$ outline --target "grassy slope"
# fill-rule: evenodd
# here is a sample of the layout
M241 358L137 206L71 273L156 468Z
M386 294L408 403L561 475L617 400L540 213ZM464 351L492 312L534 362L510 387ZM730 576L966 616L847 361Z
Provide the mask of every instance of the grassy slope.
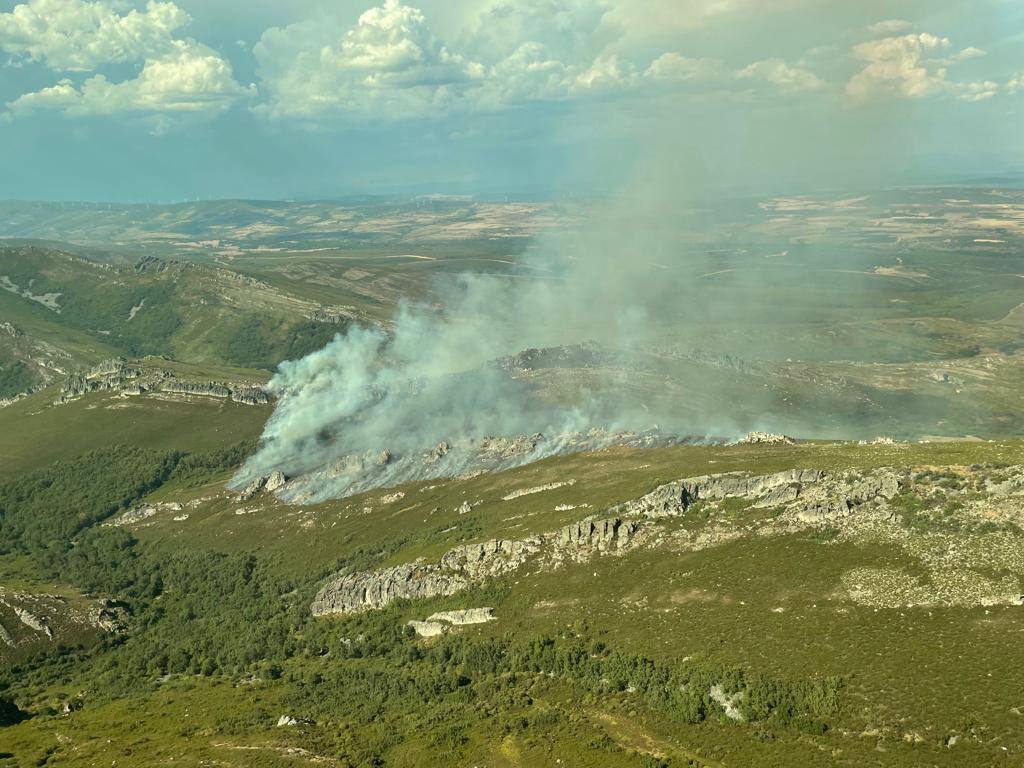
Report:
M73 458L98 445L125 444L164 450L205 451L257 437L270 413L270 406L248 406L224 401L196 398L188 403L160 400L151 396L125 399L105 393L96 393L62 406L50 407L59 388L51 387L0 411L0 479L9 478L60 459Z
M144 541L182 552L211 540L227 551L261 553L275 562L282 576L293 577L316 569L329 569L339 557L361 550L375 555L380 564L404 563L421 556L436 558L456 543L498 538L516 538L553 529L645 493L664 482L681 477L738 470L768 472L797 467L833 470L884 466L943 465L985 463L1024 463L1024 444L1017 441L998 442L956 442L887 446L861 446L850 444L805 444L789 447L684 447L650 450L616 449L544 460L523 468L464 481L446 480L419 482L399 487L405 497L385 504L379 501L389 491L381 490L339 501L293 508L263 494L247 505L258 510L249 515L235 516L236 506L221 498L202 505L183 526L164 517L153 518L136 532ZM207 496L219 489L226 476L203 487L185 489L170 484L153 494L152 500L171 501ZM505 502L500 499L511 490L575 479L574 485ZM469 515L459 515L458 508L464 501L481 502ZM590 508L555 512L555 506L590 504Z
M537 719L524 731L509 731L494 720L473 721L457 765L540 766L561 758L563 765L644 765L645 753L699 758L701 765L988 765L1006 745L1012 756L1024 752L1016 710L1024 675L1013 638L1024 632L1024 617L1017 608L875 610L850 604L840 596L840 574L856 566L914 565L897 549L838 543L806 534L780 538L743 540L704 551L680 554L640 551L547 573L521 574L478 592L390 608L382 620L396 625L441 608L494 605L499 621L462 631L466 637L529 637L579 627L612 647L661 659L692 658L746 667L791 680L839 675L844 679L843 704L828 733L820 737L712 721L690 726L674 723L628 694L594 696L566 681L525 681L533 701L521 714ZM162 519L137 529L144 541L167 552L204 549L259 552L290 578L322 571L331 559L357 548L385 547L387 563L438 553L462 532L439 534L448 523L460 523L454 507L467 497L486 499L472 514L471 539L547 530L582 514L552 512L554 504L590 501L597 507L634 496L661 480L708 471L815 466L825 468L1024 462L1024 442L950 443L896 447L821 444L788 448L684 448L639 452L617 451L555 459L522 469L408 495L394 506L422 503L443 508L425 529L421 511L376 506L373 514L362 514L363 499L297 511L266 504L262 512L238 517L228 508L205 508L184 524ZM89 707L67 719L37 718L6 733L17 755L40 755L51 745L63 766L117 758L118 765L145 765L175 757L175 764L198 765L214 759L228 765L332 764L339 727L369 739L367 726L329 720L314 726L278 729L273 724L294 705L289 675L330 674L337 661L303 657L287 662L282 680L243 686L181 678L121 702ZM407 734L408 743L388 751L388 765L452 765L431 731ZM554 478L576 477L576 486L501 503L500 495ZM165 487L153 498L177 498L207 492L212 488ZM311 529L301 527L302 517L315 511L318 519ZM957 733L962 743L947 750L945 740Z

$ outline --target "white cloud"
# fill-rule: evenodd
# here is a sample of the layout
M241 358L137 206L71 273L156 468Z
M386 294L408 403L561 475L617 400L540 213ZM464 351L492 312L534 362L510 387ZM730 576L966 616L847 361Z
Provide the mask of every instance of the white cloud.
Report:
M676 51L659 55L643 66L620 49L621 31L607 21L615 0L491 0L469 26L457 50L436 37L422 12L397 0L384 0L383 4L364 13L352 28L306 21L266 31L254 49L266 99L255 110L266 117L318 121L322 119L394 119L445 117L453 112L493 111L532 102L611 98L628 93L720 79L725 70L720 60L686 57ZM805 70L790 67L763 74L789 91L817 87L818 79Z
M42 63L54 70L73 71L90 71L103 64L134 61L171 50L174 32L190 21L188 15L172 2L149 2L144 11L134 9L120 16L109 3L80 0L30 0L17 6L9 13L0 13L0 48L8 53Z
M738 71L735 75L741 79L759 80L772 85L787 93L796 93L816 90L822 88L824 83L819 77L809 70L801 67L790 65L783 60L775 58L755 62Z
M654 60L645 72L645 76L655 81L668 82L689 82L710 80L720 75L723 67L721 60L709 58L689 58L675 52L669 52Z
M613 41L621 35L621 30L606 20L613 7L611 0L493 0L471 22L464 41L466 50L481 60L494 61L509 57L525 42L541 45L548 57L569 63L595 59Z
M1024 92L1024 71L1021 71L1014 74L1008 81L1006 85L1007 92L1011 95L1015 95L1019 92Z
M222 112L238 99L251 95L251 91L242 87L234 80L230 67L216 53L202 45L176 41L169 53L162 57L147 60L137 78L117 83L112 82L102 75L90 77L77 88L69 78L36 92L23 95L7 105L11 115L22 116L38 110L58 110L72 116L95 116L125 113L172 114L204 113L211 114Z
M965 82L951 81L948 77L948 67L965 60L985 55L984 51L971 46L948 58L940 55L952 45L950 39L925 33L888 37L861 43L853 47L855 57L865 63L864 68L847 82L846 93L854 101L862 102L885 96L896 96L915 99L938 95L951 95L966 101L980 101L993 97L999 88L991 81Z
M218 115L235 102L253 94L253 88L245 89L234 80L230 64L212 49L189 38L175 39L174 32L187 24L190 17L174 3L151 0L143 11L129 8L123 15L112 2L76 0L31 0L0 16L0 48L18 57L39 62L54 70L73 72L93 71L103 65L141 62L141 68L136 77L113 83L105 74L94 75L78 83L66 77L55 85L21 96L8 103L7 119L43 110L60 111L73 116L97 116L130 113L166 116L190 114Z
M873 36L893 36L910 31L914 26L911 22L901 19L889 19L874 23L867 28L867 32Z
M997 95L999 88L998 84L993 81L980 81L974 82L950 84L957 98L964 101L975 102L985 101Z
M385 0L384 4L364 12L354 27L342 34L311 21L267 30L254 50L269 101L260 110L271 116L311 117L327 112L368 112L384 109L396 117L419 115L441 106L484 77L484 66L448 49L431 31L421 11L394 0Z
M987 55L986 51L983 50L976 47L970 46L953 55L948 61L951 63L957 63L968 60L983 57Z

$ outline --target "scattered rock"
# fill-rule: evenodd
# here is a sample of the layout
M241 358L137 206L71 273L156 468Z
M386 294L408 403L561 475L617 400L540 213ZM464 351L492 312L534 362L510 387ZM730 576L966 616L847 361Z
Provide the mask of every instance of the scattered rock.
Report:
M794 445L796 441L785 435L755 431L749 433L742 438L730 444L733 445L749 444L772 445Z
M569 486L575 485L576 481L574 478L566 481L554 482L529 488L515 490L502 497L502 501L508 501L525 496Z
M712 685L709 691L709 695L712 700L722 708L726 716L735 721L744 721L745 719L738 707L742 702L744 698L744 692L739 692L729 695L725 690L721 684Z

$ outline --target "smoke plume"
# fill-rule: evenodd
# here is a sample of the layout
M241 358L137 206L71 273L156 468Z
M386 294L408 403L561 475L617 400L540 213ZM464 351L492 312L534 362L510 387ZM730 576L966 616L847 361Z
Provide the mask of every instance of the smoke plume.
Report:
M280 400L266 427L261 447L236 478L236 485L278 469L289 475L316 478L293 486L286 494L303 501L345 495L372 487L459 471L479 465L496 469L565 450L594 447L624 438L591 429L646 430L671 423L671 414L658 414L615 385L580 388L561 397L539 397L528 378L516 377L494 361L529 349L594 342L607 349L635 350L658 339L656 315L675 302L684 301L685 286L678 285L656 264L670 245L653 225L645 230L626 222L650 222L650 218L619 209L577 232L544 239L531 248L511 275L463 274L435 285L432 304L401 305L389 333L377 328L356 327L305 359L283 363L268 387ZM489 437L512 439L540 434L524 446L484 440Z

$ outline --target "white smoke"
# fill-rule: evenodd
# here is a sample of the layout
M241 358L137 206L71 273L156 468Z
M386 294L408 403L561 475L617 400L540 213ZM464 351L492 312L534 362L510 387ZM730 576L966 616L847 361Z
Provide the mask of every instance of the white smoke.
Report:
M670 280L647 263L650 253L634 235L613 226L592 229L589 235L557 238L543 243L523 257L511 276L462 275L436 285L433 304L407 304L400 307L391 330L357 327L301 360L283 363L268 387L279 399L277 409L266 426L261 447L235 479L236 486L279 469L290 477L306 475L317 478L291 494L309 500L345 495L372 487L456 472L490 457L489 468L506 466L567 450L597 447L616 439L601 432L583 435L593 428L649 430L659 419L620 391L611 396L578 390L563 398L539 398L528 378L516 377L492 361L530 349L592 341L617 349L635 348L651 339L648 308L657 309L673 291ZM489 436L510 438L538 433L546 436L533 445L506 451L482 441ZM447 443L444 456L424 462L422 456L440 443Z

